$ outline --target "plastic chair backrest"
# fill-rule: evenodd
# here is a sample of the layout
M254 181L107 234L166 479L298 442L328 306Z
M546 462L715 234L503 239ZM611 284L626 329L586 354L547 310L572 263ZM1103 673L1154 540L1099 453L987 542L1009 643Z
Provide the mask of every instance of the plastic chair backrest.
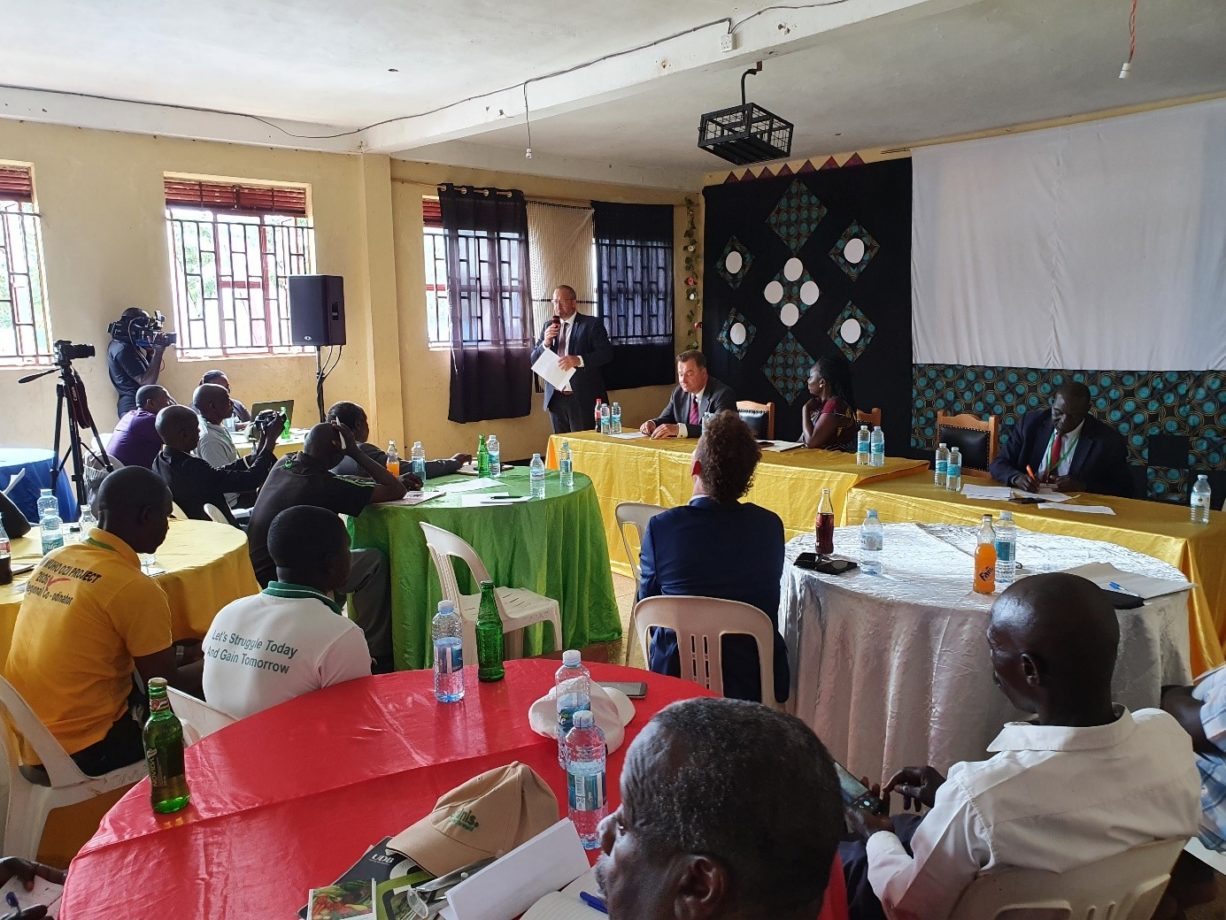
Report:
M438 576L443 597L452 601L456 606L457 611L460 610L461 596L454 570L450 561L451 557L458 558L465 562L476 582L491 580L487 568L471 545L453 533L424 522L419 522L425 536L428 550Z
M202 700L174 688L166 687L173 711L184 722L189 724L195 732L195 737L188 740L189 744L235 722L234 717Z
M1017 869L980 875L966 888L949 920L1150 920L1165 890L1172 865L1188 839L1175 838L1142 845L1064 873Z
M616 506L615 515L627 559L637 586L640 573L638 550L631 546L627 529L632 526L636 532L640 548L649 519L667 509L658 505L635 502L622 502Z
M633 615L644 659L648 659L650 633L653 628L667 628L676 632L681 677L723 696L722 657L721 637L725 635L750 635L756 642L759 661L762 703L778 709L774 691L774 629L768 616L752 605L737 601L696 596L667 595L643 599L636 604Z
M9 495L16 486L22 481L26 474L26 468L22 467L14 474L10 478L3 490L5 495Z
M211 503L204 503L203 509L210 520L214 522L225 524L230 524L223 512L216 506Z
M85 782L87 777L65 751L59 742L41 722L17 690L4 678L0 676L0 703L7 729L23 737L33 749L47 772L52 787L63 787ZM19 757L15 736L9 738L10 781L15 781L13 776Z

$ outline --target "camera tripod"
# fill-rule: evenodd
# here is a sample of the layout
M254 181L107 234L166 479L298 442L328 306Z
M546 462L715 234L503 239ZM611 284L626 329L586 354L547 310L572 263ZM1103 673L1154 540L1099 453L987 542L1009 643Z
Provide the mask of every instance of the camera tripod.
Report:
M54 495L61 474L70 458L73 464L71 475L79 507L87 504L84 457L86 452L109 473L113 468L89 409L84 385L79 375L71 365L71 360L62 354L57 342L56 367L21 378L17 381L22 384L59 372L60 378L57 388L57 403L53 447L54 455L51 473L51 490ZM69 442L67 450L61 455L62 422L67 404ZM97 451L82 444L81 428L87 428L92 432Z

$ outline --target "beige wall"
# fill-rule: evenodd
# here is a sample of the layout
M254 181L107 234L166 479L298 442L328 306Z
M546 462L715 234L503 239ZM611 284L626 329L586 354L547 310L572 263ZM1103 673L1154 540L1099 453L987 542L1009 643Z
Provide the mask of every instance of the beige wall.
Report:
M182 173L236 179L309 184L319 272L345 277L348 345L327 387L326 400L351 399L370 409L374 439L421 439L432 457L475 448L477 432L498 433L508 459L543 449L550 428L538 394L530 418L458 426L448 421L448 353L426 345L424 265L420 200L444 181L519 188L531 196L582 201L591 199L676 205L676 236L679 244L685 221L682 195L613 185L581 183L368 157L308 153L0 121L0 159L32 164L43 233L44 254L53 336L98 346L98 358L77 361L99 429L110 430L115 422L115 396L105 369L106 326L128 306L137 305L173 314L162 191L164 173ZM309 421L314 410L314 356L193 361L168 354L161 380L179 401L187 401L202 371L217 365L229 374L236 396L248 402L290 397L298 402L297 421ZM31 370L0 368L0 444L50 446L55 394L54 376L17 388L16 379ZM654 414L665 402L669 388L660 386L616 393L628 423ZM685 312L680 253L677 249L677 314L680 342Z

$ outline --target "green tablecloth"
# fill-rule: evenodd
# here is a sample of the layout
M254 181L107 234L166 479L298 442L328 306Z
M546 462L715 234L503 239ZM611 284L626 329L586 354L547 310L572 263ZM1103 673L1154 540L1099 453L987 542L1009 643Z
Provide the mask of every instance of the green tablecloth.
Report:
M455 533L474 546L498 586L526 588L559 601L564 648L580 648L592 643L612 641L621 636L621 625L609 568L609 554L597 500L589 478L576 473L573 489L562 489L557 472L549 471L544 500L498 506L463 507L461 495L446 494L413 507L393 503L371 506L349 521L354 547L381 549L389 559L391 575L394 654L398 669L432 667L431 619L442 594L418 523L423 521ZM515 468L502 475L500 490L521 496L529 492L528 469ZM540 623L525 630L524 656L548 650L544 645L550 627ZM459 577L462 592L477 593L462 565ZM427 490L444 483L467 481L465 476L450 476L428 482Z

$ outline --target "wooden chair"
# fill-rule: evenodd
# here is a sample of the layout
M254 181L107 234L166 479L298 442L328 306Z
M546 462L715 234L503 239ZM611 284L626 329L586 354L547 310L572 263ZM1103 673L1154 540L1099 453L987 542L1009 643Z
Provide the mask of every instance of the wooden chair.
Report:
M1031 920L1150 920L1166 887L1174 861L1186 842L1186 837L1150 843L1064 873L1014 869L979 876L964 890L949 920Z
M985 420L971 414L951 416L939 410L937 417L937 440L951 447L957 446L962 453L963 476L969 475L979 478L990 478L987 469L998 453L998 416L992 415Z
M762 403L746 400L739 400L736 404L737 412L759 439L773 440L775 431L775 406L773 402Z
M881 425L882 412L878 406L870 410L857 410L856 414L859 424L866 424L872 427Z
M722 655L722 636L727 635L749 635L757 644L761 686L761 701L772 708L782 710L783 706L776 701L774 686L774 629L768 616L756 607L742 602L697 596L667 595L643 599L635 605L631 623L635 623L644 660L649 660L649 645L651 629L669 628L676 633L681 677L723 696Z

